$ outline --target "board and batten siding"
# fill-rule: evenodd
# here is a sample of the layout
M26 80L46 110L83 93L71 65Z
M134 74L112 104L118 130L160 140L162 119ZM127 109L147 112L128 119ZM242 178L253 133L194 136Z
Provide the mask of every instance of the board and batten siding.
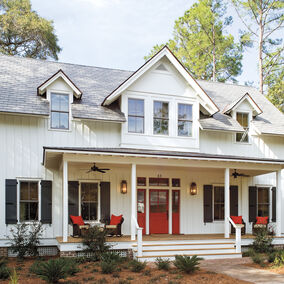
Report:
M52 195L53 205L57 204L55 213L61 215L60 210L62 203L56 202L61 193L62 183L60 176L61 174L54 171L47 170L42 166L43 156L43 146L74 147L119 147L120 141L120 125L116 123L86 121L72 120L71 131L65 131L49 130L49 119L43 117L14 115L10 114L0 114L0 143L1 147L0 156L0 192L1 196L5 197L5 179L23 179L27 178L53 180L53 190L54 194ZM5 198L1 198L0 219L0 228L6 228L5 223ZM0 237L6 236L6 230L0 230ZM53 215L53 221L59 218ZM58 179L55 178L58 174Z

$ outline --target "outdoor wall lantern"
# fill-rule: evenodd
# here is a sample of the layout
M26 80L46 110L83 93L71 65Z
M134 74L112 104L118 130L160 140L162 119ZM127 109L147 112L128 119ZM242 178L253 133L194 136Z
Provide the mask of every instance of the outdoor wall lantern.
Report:
M192 182L190 186L190 194L193 195L197 195L197 184L194 182Z
M127 192L127 181L126 180L122 180L121 183L121 192L122 194L126 194Z

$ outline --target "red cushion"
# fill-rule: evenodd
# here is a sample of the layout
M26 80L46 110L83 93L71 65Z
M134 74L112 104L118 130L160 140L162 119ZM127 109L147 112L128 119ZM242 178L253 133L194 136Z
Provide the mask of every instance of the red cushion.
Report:
M73 224L76 224L80 226L86 225L85 224L81 216L74 216L70 215L70 217L72 221Z
M115 216L117 215L111 215L110 225L117 225L121 223L122 217L124 215Z
M234 223L237 224L242 224L242 216L230 216Z
M256 217L257 221L256 220L256 224L261 224L266 225L268 222L268 217Z

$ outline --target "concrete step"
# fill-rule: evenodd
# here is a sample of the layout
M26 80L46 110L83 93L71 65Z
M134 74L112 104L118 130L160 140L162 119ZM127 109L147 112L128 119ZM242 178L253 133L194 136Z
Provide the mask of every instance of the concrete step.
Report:
M235 258L242 258L242 254L233 252L234 253L208 253L198 254L198 257L200 257L204 259L216 259ZM168 259L171 261L175 260L175 257L172 255L164 255L162 256L158 254L156 255L148 256L144 256L140 257L134 256L136 259L140 261L155 262L158 257L160 257L163 259ZM191 254L183 253L182 255L192 256L197 254Z
M200 248L196 249L184 249L180 250L176 249L166 250L168 249L162 250L143 250L142 254L144 255L142 256L147 256L160 255L158 256L171 255L171 256L187 254L192 255L209 254L213 254L218 253L216 254L227 253L233 253L235 252L235 248L214 248L206 249L208 248L202 249L203 248ZM134 253L137 253L137 250L134 250Z

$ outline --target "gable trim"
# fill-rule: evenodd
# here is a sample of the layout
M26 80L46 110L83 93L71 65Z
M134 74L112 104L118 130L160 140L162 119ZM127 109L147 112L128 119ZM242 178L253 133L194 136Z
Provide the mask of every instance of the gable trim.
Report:
M170 62L174 65L177 70L184 78L195 90L202 98L205 102L203 106L209 113L211 115L217 112L219 112L219 108L217 106L210 97L190 74L186 68L182 64L170 50L166 45L162 49L147 61L115 89L106 97L102 103L102 106L108 105L121 95L121 93L125 90L150 68L164 56L166 56Z
M257 116L264 112L261 109L254 100L249 94L250 93L247 93L240 98L234 102L232 104L228 109L225 109L223 113L225 114L229 114L232 110L238 107L243 101L248 100L248 101L253 108Z
M48 86L54 82L59 78L62 78L65 82L73 91L76 98L81 98L82 94L81 90L77 87L69 77L64 73L62 69L59 69L58 71L49 78L37 88L37 93L38 95L42 95L45 91Z

